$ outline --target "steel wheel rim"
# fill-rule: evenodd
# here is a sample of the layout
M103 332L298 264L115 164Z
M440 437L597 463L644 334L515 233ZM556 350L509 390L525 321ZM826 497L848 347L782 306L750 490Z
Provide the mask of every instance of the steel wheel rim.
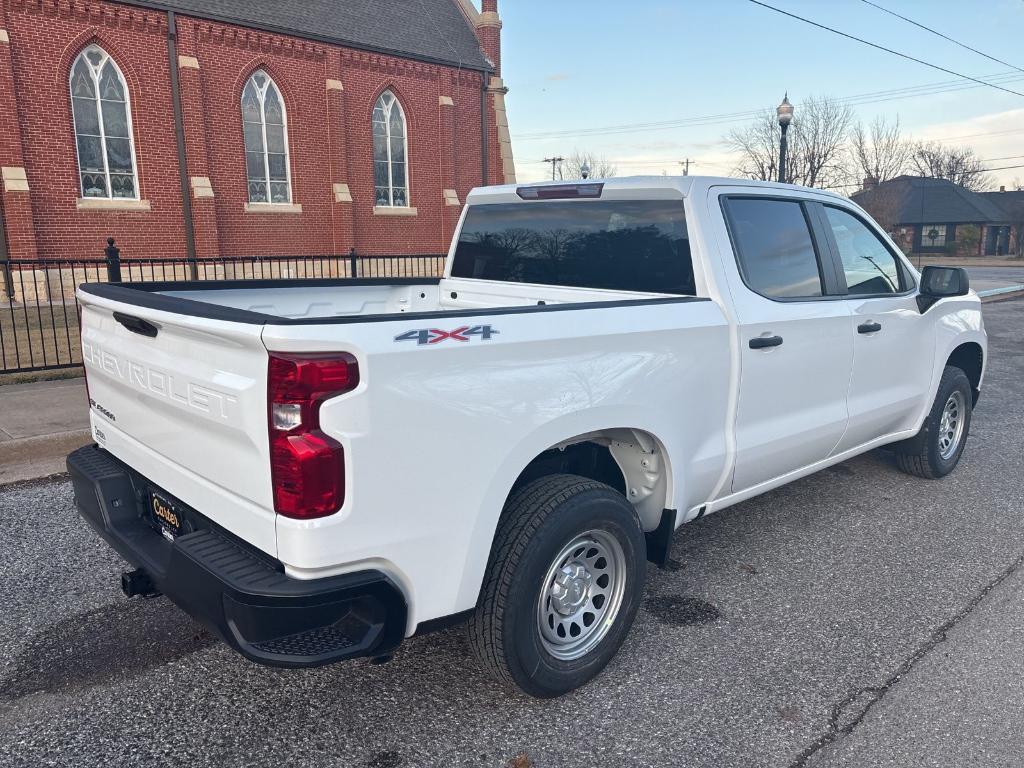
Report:
M543 580L537 608L537 619L542 646L553 656L564 661L579 659L588 653L604 639L614 624L622 604L626 581L626 558L621 544L609 532L593 529L574 537L554 558Z
M943 460L948 460L954 455L960 444L963 435L965 423L965 401L961 391L954 391L948 398L944 406L940 419L938 434L938 448L940 456Z

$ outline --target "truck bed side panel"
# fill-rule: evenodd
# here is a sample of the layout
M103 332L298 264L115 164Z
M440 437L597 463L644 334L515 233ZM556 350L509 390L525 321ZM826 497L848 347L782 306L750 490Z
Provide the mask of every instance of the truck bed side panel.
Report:
M309 578L368 565L388 572L406 591L412 624L474 606L500 510L517 476L535 456L562 441L599 429L632 428L650 431L661 445L659 458L669 482L669 506L685 509L692 499L708 495L720 475L724 459L729 370L729 333L721 308L709 300L682 300L670 303L622 302L620 306L587 309L547 308L543 310L367 323L344 326L266 326L263 339L269 350L284 351L347 350L357 357L362 375L358 389L324 405L321 425L345 447L348 482L345 505L339 513L321 520L297 522L278 517L278 552L290 573ZM463 328L465 340L418 341ZM490 338L470 330L487 326Z

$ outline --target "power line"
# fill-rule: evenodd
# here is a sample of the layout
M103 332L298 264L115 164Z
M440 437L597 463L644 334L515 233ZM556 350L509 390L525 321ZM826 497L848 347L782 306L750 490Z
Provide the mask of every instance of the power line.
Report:
M864 39L817 22L757 0L747 0L751 3L838 35L874 48L955 76L1015 95L1024 97L1023 93L989 82L963 74Z
M630 123L607 126L522 133L512 136L517 141L530 141L581 136L606 135L663 130L675 128L694 127L739 121L753 118L764 112L762 108L728 113L681 118L667 121ZM925 96L938 95L981 87L970 82L954 81L940 82L854 95L837 99L838 103L852 106ZM1024 76L1010 72L989 76L989 80L999 80L1003 82L1014 82L1022 80Z
M633 165L663 167L681 163L672 159L656 160L642 160L616 159L612 158L607 161L616 165ZM1024 164L1013 165L990 168L982 168L972 171L965 171L964 174L972 174L1024 168ZM689 159L690 164L694 164L722 168L729 167L729 163L717 163L709 161ZM821 188L826 189L838 189L862 186L860 182L850 182L852 183L831 185ZM1024 157L1024 155L980 159L977 161L983 163ZM553 159L546 159L542 162L551 162Z
M902 20L919 28L929 32L954 44L972 52L982 56L990 60L1019 71L1024 72L1021 68L985 53L929 27L881 6L869 0L861 0L866 4Z
M971 175L989 172L1024 168L1024 164L1011 165L993 168L983 168L972 170L962 171L960 175ZM832 185L821 188L826 189L838 189L863 186L858 181L852 183ZM933 178L923 176L920 178Z

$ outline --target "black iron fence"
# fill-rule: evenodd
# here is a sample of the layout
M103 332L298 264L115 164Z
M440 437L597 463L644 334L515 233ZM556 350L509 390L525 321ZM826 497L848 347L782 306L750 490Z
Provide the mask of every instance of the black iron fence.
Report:
M352 252L342 255L225 257L210 259L162 258L126 258L110 239L103 259L48 259L0 261L0 374L69 368L81 365L79 314L74 290L82 283L190 280L279 280L301 278L364 278L437 277L443 272L445 256L436 254L408 255L368 255Z

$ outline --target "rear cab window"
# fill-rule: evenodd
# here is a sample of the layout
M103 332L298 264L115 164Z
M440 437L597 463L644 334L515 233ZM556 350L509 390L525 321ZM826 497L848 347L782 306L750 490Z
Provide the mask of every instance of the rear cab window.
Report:
M569 287L695 296L694 272L682 199L676 200L628 200L550 201L472 205L468 210L457 242L450 277Z

